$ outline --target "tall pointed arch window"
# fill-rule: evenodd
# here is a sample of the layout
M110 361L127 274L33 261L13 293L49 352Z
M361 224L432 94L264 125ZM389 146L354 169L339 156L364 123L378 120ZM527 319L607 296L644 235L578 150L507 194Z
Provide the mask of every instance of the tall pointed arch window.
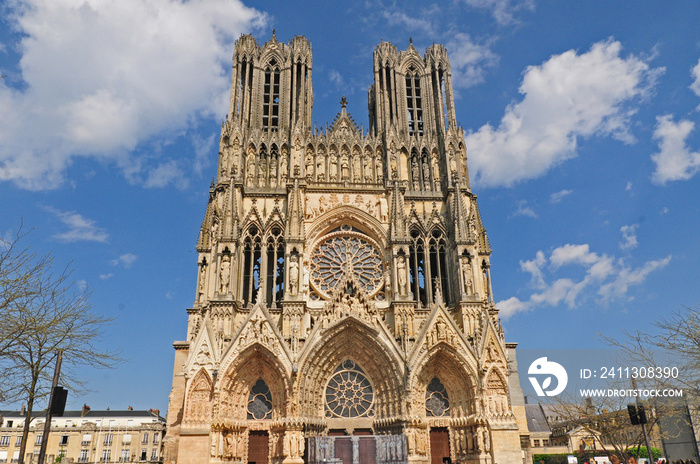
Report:
M261 239L259 229L255 226L251 226L248 230L244 240L243 257L243 287L242 292L243 300L248 306L256 303L259 291L261 272Z
M428 385L426 392L426 416L431 417L440 417L449 416L449 410L450 406L448 394L444 386L438 378L434 377Z
M408 126L409 135L419 134L417 135L423 135L423 110L422 105L421 82L418 74L413 67L411 67L405 77L406 83L407 116Z
M275 59L272 59L265 71L265 76L263 94L263 114L262 125L264 130L276 130L279 126L279 110L280 88L280 72Z
M418 229L411 229L411 244L409 248L410 282L414 297L418 301L424 306L435 301L438 290L442 293L444 301L450 301L449 294L446 255L446 243L443 233L440 229L436 229L425 237Z
M248 400L247 409L247 420L255 420L272 419L272 396L269 388L264 380L260 378L251 389Z
M266 288L266 301L269 306L276 307L280 304L284 293L284 244L282 236L282 232L280 228L274 227L271 231L267 239L266 253L267 257L265 286Z
M448 281L447 277L446 254L446 243L442 231L435 229L432 233L429 240L430 256L430 266L431 276L432 294L435 295L438 290L438 286L445 299L447 300Z
M411 230L411 243L409 251L410 281L412 291L415 299L424 305L427 305L426 268L424 242L418 230Z

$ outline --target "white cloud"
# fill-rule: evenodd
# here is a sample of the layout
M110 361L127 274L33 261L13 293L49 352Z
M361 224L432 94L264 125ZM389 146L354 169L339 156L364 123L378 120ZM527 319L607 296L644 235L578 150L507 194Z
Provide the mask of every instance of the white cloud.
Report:
M636 248L638 246L638 242L636 234L636 231L639 225L636 224L622 226L620 230L622 234L623 241L619 245L621 250L627 250Z
M532 208L527 205L527 200L520 200L517 205L517 209L514 215L517 216L524 216L533 218L537 218L538 216Z
M329 78L332 83L335 84L336 88L341 89L344 85L344 80L341 74L336 70L331 70L329 73Z
M669 264L671 256L658 260L649 261L636 268L630 265L623 259L591 252L588 244L573 245L567 244L553 250L548 259L542 251L537 252L534 260L520 262L521 270L530 274L532 278L531 283L534 291L527 299L512 297L497 303L502 318L506 319L519 312L529 311L542 306L555 306L564 305L569 308L575 308L583 301L594 297L600 304L607 304L616 299L633 298L628 295L630 287L643 283L650 273Z
M630 181L629 180L626 184L625 191L631 191L633 187L633 183Z
M113 266L122 265L126 268L130 268L137 259L137 255L130 253L125 254L121 255L116 259L109 261Z
M203 139L197 135L194 136L192 141L195 152L195 157L193 169L196 174L201 177L203 170L209 166L212 160L211 153L215 140L215 134L211 134L208 138ZM218 157L217 162L218 164Z
M563 198L573 193L573 190L568 190L564 189L562 190L554 193L550 195L550 203L554 204L557 203L561 202Z
M488 45L481 44L474 42L468 34L464 33L456 33L445 45L449 54L453 85L454 88L467 88L478 84L484 81L484 77L487 69L495 66L498 62L498 56L491 51Z
M66 168L81 156L114 161L122 168L140 169L141 163L130 159L130 152L144 143L187 127L198 116L222 117L226 112L230 79L226 77L230 64L233 41L240 33L264 24L267 16L234 0L202 0L186 2L166 0L129 0L118 2L91 0L16 0L7 7L6 20L23 36L17 47L23 52L19 63L23 84L15 88L0 79L0 107L12 116L0 126L0 180L12 180L23 187L37 190L56 187L63 182Z
M690 87L690 88L696 95L700 97L700 59L697 64L691 71L691 75L693 76L694 80Z
M50 207L44 207L45 210L51 213L59 219L64 225L68 226L68 230L53 235L53 238L63 242L75 242L82 241L107 242L109 235L104 229L97 226L96 221L89 219L74 211L63 211Z
M178 189L185 189L189 183L183 171L180 167L178 161L174 160L172 160L159 164L157 167L149 169L146 179L143 185L147 188L161 188L173 183Z
M106 274L102 274L98 277L102 280L107 280L114 276L114 274L112 273L108 273Z
M524 96L520 102L513 102L506 109L505 114L497 128L488 123L466 137L470 153L470 164L476 183L486 186L511 185L523 180L539 177L556 165L576 155L578 137L611 136L627 143L635 141L629 130L630 117L636 110L634 103L648 96L663 68L651 69L646 61L635 56L621 57L621 43L613 41L595 43L588 52L580 54L573 50L552 57L541 65L527 67L519 90Z
M389 25L398 26L410 30L421 30L429 35L433 35L433 26L430 20L426 19L426 17L412 17L401 11L394 9L392 12L387 9L382 11L382 15Z
M490 10L495 20L502 25L507 25L516 22L515 14L523 10L534 10L534 1L530 0L464 0L467 4L473 7Z
M692 152L686 143L688 137L694 129L694 122L687 120L681 120L677 123L673 121L673 115L668 114L661 116L657 116L657 123L653 136L658 141L659 151L650 156L656 167L651 180L656 184L663 185L670 181L687 180L693 177L700 169L700 151Z

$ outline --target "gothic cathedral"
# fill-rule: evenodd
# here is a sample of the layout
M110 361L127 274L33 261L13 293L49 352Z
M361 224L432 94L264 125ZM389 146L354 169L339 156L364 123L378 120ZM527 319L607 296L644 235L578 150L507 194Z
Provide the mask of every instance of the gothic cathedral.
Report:
M242 35L235 44L230 110L222 127L216 179L212 183L197 245L198 267L195 302L188 312L187 340L175 343L175 366L167 420L164 461L182 464L425 463L521 464L529 455L520 387L514 378L514 344L506 344L492 295L489 243L469 181L464 133L456 121L449 60L443 45L432 45L422 57L411 43L404 52L385 41L374 50L374 83L368 91L369 125L366 133L347 112L345 96L335 120L323 130L312 126L312 50L308 39L298 35L285 45L273 36L262 46L250 35Z

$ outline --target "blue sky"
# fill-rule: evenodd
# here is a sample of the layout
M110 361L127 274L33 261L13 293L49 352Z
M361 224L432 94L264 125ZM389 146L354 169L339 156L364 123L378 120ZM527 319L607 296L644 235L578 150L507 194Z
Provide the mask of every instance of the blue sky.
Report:
M700 154L700 4L690 1L633 3L619 1L457 0L445 2L355 2L348 6L329 2L273 2L134 0L115 2L96 0L5 0L0 9L0 159L0 235L7 237L23 222L34 250L53 253L60 266L72 262L75 280L92 288L95 310L116 318L102 343L121 349L128 362L113 370L84 372L94 392L69 399L69 407L166 408L173 367L172 342L186 336L186 309L194 300L197 260L194 248L215 166L221 123L226 115L233 41L244 31L266 42L273 28L282 42L303 34L313 43L314 122L331 123L345 94L354 120L367 126L367 88L372 80L372 49L383 39L404 50L411 38L421 54L432 42L446 44L451 61L458 119L465 130L471 178L491 244L494 295L500 306L507 339L526 349L604 348L595 333L621 337L620 328L650 330L652 321L682 307L700 304L699 186Z

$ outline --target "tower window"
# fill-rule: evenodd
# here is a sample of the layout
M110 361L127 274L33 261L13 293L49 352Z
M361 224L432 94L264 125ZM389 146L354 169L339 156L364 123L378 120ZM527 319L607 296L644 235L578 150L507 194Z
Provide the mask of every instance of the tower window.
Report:
M423 135L423 121L422 98L421 93L420 78L417 73L410 73L406 77L406 90L407 110L408 130L410 135L416 134Z
M270 130L276 130L279 126L279 102L280 80L280 73L279 69L275 67L274 69L267 68L265 71L265 77L263 93L263 118L262 123L263 129ZM274 66L276 63L274 59L269 63Z
M257 300L260 283L261 257L261 249L259 233L257 228L254 226L249 229L249 231L244 243L243 293L243 298L244 302L250 305L254 304Z

